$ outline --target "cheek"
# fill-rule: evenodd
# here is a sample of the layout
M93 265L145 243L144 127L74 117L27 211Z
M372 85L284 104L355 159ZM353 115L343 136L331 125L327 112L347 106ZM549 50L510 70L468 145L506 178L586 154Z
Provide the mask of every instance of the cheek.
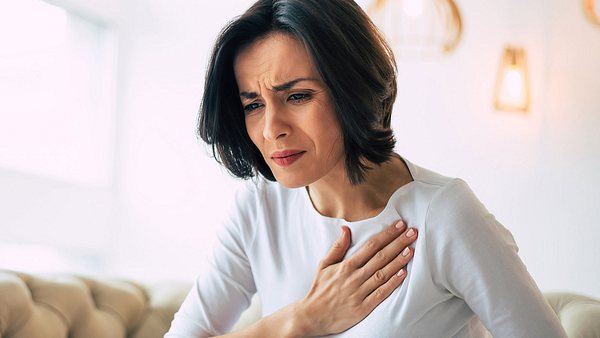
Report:
M318 152L322 158L329 162L337 162L344 153L344 148L340 128L335 124L327 124L323 123L315 134L313 134L317 149Z
M323 136L323 140L331 145L332 148L340 147L343 144L342 139L342 132L338 122L335 116L331 116L325 121L320 121L321 132Z
M331 133L331 137L330 141L332 145L331 146L331 155L336 162L341 158L345 157L345 151L342 133L340 128L336 123L336 128L332 127L332 131L336 131Z
M342 136L341 127L339 123L338 118L333 105L329 97L321 103L317 109L319 113L315 115L315 121L313 121L320 129L321 135L323 135L323 139L331 143L332 147L334 147L338 144L335 143L341 143Z
M331 157L335 158L336 160L339 156L343 156L344 152L344 145L342 139L342 137L340 133L336 133L338 134L332 134L330 139L329 141L331 144Z
M262 131L258 122L254 119L250 118L246 118L245 123L246 132L254 144L256 146L261 150L261 146L262 142L260 142L262 135Z

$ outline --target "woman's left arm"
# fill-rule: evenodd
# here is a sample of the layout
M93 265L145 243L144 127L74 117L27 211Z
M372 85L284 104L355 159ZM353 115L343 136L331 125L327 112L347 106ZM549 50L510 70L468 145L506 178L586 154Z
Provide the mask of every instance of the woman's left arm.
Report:
M441 189L431 202L426 221L426 238L430 263L434 280L451 292L464 300L495 337L567 337L557 318L517 254L518 249L510 232L499 223L477 198L464 181L456 179Z

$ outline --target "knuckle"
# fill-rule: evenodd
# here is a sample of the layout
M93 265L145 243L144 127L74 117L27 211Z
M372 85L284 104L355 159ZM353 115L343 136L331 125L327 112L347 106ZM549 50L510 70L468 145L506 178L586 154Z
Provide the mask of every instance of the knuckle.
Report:
M384 293L381 288L379 288L375 290L373 294L374 298L378 301L382 300L384 297Z
M355 310L355 311L360 309L363 306L364 298L356 294L349 297L348 298L350 302L350 304Z
M375 280L379 282L384 282L386 280L386 276L383 270L378 270L374 275Z
M353 286L351 278L344 278L340 286L340 290L348 289L352 287ZM352 298L350 297L347 299L352 300Z
M344 288L348 289L346 288L354 287L359 284L360 279L359 278L355 273L344 280Z
M380 261L386 261L386 257L385 253L381 252L383 251L378 251L375 256L376 259Z
M387 227L385 231L388 235L398 235L398 229L394 227Z
M344 274L346 274L353 270L353 268L351 260L345 260L340 263L340 269L339 271Z
M362 267L356 271L356 276L357 280L361 280L362 281L367 280L370 276L369 272L367 271L365 267Z
M377 248L378 245L377 241L373 238L371 238L365 243L365 247L369 249L372 249Z

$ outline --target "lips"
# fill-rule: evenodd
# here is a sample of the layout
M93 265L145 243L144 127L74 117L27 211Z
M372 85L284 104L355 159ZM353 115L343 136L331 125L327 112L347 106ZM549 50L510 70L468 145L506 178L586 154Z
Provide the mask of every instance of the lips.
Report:
M302 157L306 152L301 150L283 150L285 151L280 151L272 153L271 158L276 164L282 167L288 167Z

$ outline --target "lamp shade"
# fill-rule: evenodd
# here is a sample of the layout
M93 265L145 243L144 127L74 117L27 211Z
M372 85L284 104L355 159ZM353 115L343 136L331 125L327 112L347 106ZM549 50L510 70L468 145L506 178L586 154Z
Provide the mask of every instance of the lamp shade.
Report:
M453 0L374 0L367 11L375 23L380 27L399 55L406 54L443 54L452 51L457 45L460 39L462 31L462 22L458 8Z
M494 105L497 110L526 112L529 110L530 100L529 78L525 52L524 48L509 46L504 49L499 68L496 83L494 97Z

